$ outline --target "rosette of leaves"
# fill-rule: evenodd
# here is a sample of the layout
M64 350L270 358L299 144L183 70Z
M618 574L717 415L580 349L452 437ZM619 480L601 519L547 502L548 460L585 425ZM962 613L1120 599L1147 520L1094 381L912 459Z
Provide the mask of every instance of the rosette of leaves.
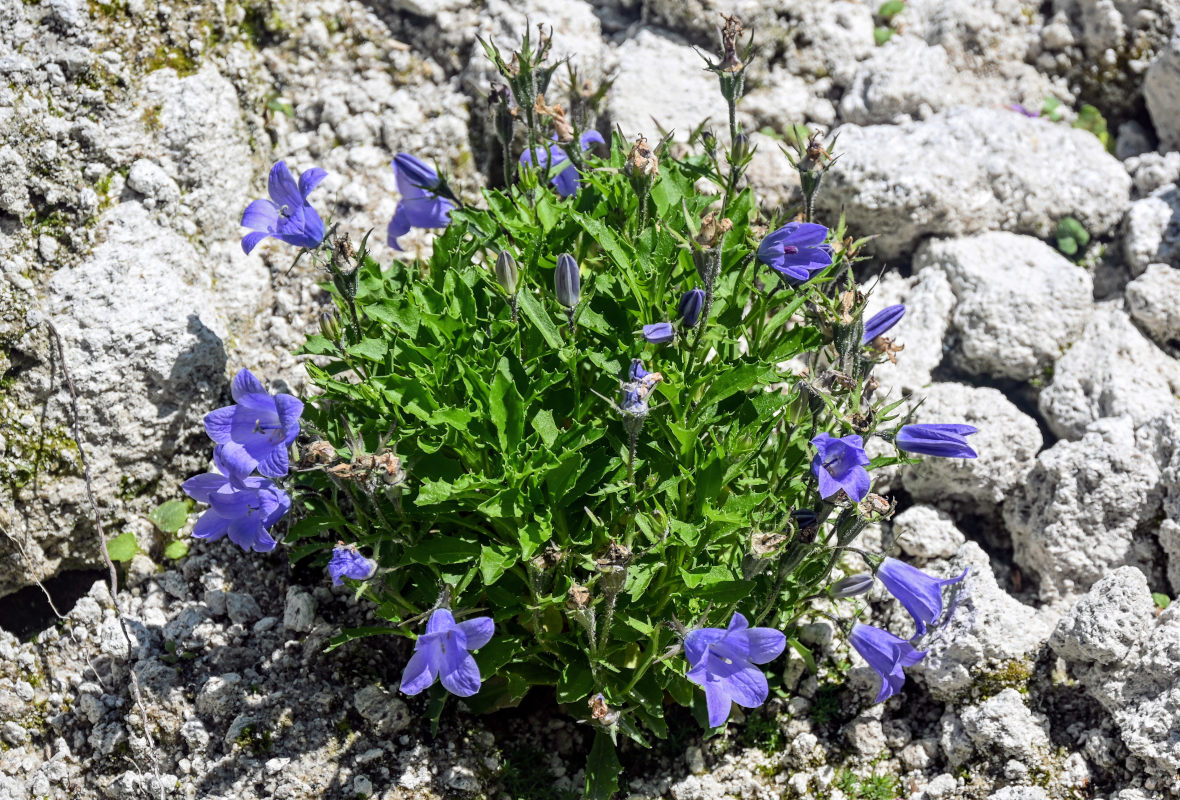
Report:
M587 154L577 195L560 198L540 173L525 171L514 187L483 191L483 207L457 207L428 260L380 266L367 252L336 243L337 281L328 285L347 324L309 338L304 350L318 395L309 400L303 420L341 455L342 464L299 473L295 501L299 516L287 537L296 558L325 555L338 538L367 548L381 569L363 588L392 626L344 633L336 642L371 633L406 633L446 592L451 608L493 616L497 636L476 654L485 684L466 704L480 711L518 704L529 690L552 691L574 716L590 718L589 699L598 695L620 713L597 735L589 771L597 794L609 793L614 738L620 733L644 745L668 733L663 711L668 701L690 706L703 719L704 695L685 679L685 659L667 657L687 626L725 625L738 607L752 622L792 634L807 601L821 591L840 552L876 512L858 504L821 504L809 468L817 432L870 434L889 409L866 411L865 382L872 352L861 348L860 305L850 306L844 276L855 245L835 229L835 263L819 278L791 287L754 259L760 238L782 220L764 219L749 188L728 193L722 202L693 188L702 177L726 187L725 161L705 153L663 158L648 191L638 193L624 170L631 147L616 135L605 160ZM679 298L716 274L707 315L669 344L652 346L641 337L642 325L676 318ZM633 358L659 374L635 446L615 404ZM572 254L582 269L581 297L571 327L553 289L557 257ZM514 254L519 274L512 299L496 280L494 264L504 249ZM390 481L365 468L394 454L399 474ZM791 522L792 510L818 508L805 527Z

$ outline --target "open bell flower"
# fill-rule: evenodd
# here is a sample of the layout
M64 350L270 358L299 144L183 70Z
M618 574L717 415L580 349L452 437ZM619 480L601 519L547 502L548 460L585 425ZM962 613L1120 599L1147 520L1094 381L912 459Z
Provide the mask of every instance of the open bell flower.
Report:
M871 482L866 467L871 460L864 451L862 437L856 434L840 438L830 436L826 431L810 441L818 452L811 463L811 469L818 479L820 496L826 500L843 490L852 501L859 502L868 494Z
M769 688L765 675L756 665L767 663L778 657L785 649L786 637L781 631L760 627L750 628L748 621L742 614L735 612L727 629L703 628L692 631L684 639L684 651L690 667L685 677L705 690L709 725L715 728L725 723L730 714L732 702L749 709L760 706L767 700Z
M426 631L416 641L413 655L404 669L400 690L407 695L417 695L439 680L447 691L461 697L468 697L477 693L481 685L481 675L477 664L468 651L479 649L490 641L494 633L494 623L491 617L479 617L456 623L450 610L436 609L428 620Z
M402 250L397 241L399 237L406 234L413 228L444 228L449 224L451 211L456 207L454 202L435 193L440 182L438 174L421 160L407 153L399 153L392 161L398 192L402 196L387 229L387 240L390 247L397 250Z
M270 552L277 544L268 531L289 511L291 502L288 496L270 480L257 476L239 478L232 475L215 450L214 458L216 466L223 474L212 472L194 476L182 484L183 491L195 500L209 504L210 508L204 512L196 522L191 535L195 538L216 541L228 535L230 540L247 551Z
M906 452L936 457L955 458L977 458L977 452L967 444L964 437L979 432L976 427L965 424L936 423L904 425L898 432L895 441L897 447Z
M926 655L925 651L916 650L908 641L879 628L855 622L849 636L849 641L865 661L882 678L882 685L875 702L879 703L898 693L905 681L903 668L917 664Z
M230 388L235 404L217 409L206 415L204 422L207 434L217 444L216 453L231 474L238 477L244 477L257 469L260 474L270 477L283 477L289 472L289 448L299 434L303 403L293 396L281 393L272 396L248 369L242 369L234 377Z
M765 237L758 248L758 259L779 273L788 284L797 285L807 282L817 273L831 265L833 261L831 249L823 244L829 233L827 227L814 223L790 222Z
M536 163L539 169L546 170L551 162L555 171L550 180L556 192L563 198L573 196L580 187L580 176L574 163L567 163L563 169L556 166L570 160L561 146L555 144L546 148L540 147L531 152L527 150L520 156L520 163L529 164ZM580 146L583 151L588 150L593 143L605 144L604 138L597 130L591 130L583 133L580 138Z
M340 544L334 548L333 553L328 565L328 570L334 585L339 586L343 584L343 578L349 578L363 581L369 579L375 573L377 565L374 561L361 555L355 545L346 545Z
M906 609L914 619L916 627L916 636L925 635L928 625L935 625L943 613L942 587L962 581L968 572L967 568L958 576L947 579L937 579L898 559L887 557L881 564L876 573L882 584Z
M271 169L268 181L269 199L259 199L250 203L243 213L241 225L253 230L242 239L242 248L247 255L265 238L273 237L293 246L312 248L318 246L324 238L324 227L321 218L307 200L308 196L329 173L317 166L304 171L296 182L284 161L278 161Z

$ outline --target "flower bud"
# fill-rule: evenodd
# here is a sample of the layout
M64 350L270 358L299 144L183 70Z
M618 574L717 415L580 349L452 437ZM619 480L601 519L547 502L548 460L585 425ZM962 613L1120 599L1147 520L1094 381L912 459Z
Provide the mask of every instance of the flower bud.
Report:
M828 594L835 599L846 598L866 594L872 586L874 581L873 575L869 573L860 573L843 578L828 587Z
M518 271L515 259L509 251L504 250L499 253L495 265L495 274L498 282L507 293L513 296L517 293Z
M580 279L579 266L573 257L566 252L558 256L555 277L555 291L559 302L568 309L572 309L576 307L580 299Z
M643 326L643 336L649 343L658 344L664 344L675 340L675 330L671 324L667 322L662 322Z
M862 343L866 345L886 333L898 323L907 311L903 304L896 304L888 307L879 312L865 322Z
M321 334L327 339L333 342L338 342L340 338L341 332L340 325L335 313L328 311L320 313L319 323Z
M701 289L695 288L683 293L678 306L681 322L686 328L691 329L695 327L699 319L705 300L705 292Z
M628 374L630 381L636 381L644 378L651 373L647 370L645 368L641 359L632 359Z
M738 134L733 141L733 156L735 161L740 161L751 153L751 143L749 137L745 134Z
M805 542L813 542L818 532L819 521L816 512L810 509L798 509L791 512L791 517L796 526L798 533L798 540Z

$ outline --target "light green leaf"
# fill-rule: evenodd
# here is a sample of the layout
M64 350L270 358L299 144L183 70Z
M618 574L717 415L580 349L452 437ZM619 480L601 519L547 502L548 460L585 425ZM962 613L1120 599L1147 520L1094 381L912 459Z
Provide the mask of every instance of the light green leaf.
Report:
M518 295L519 308L522 313L535 327L549 345L556 349L560 349L564 344L560 334L552 318L533 295L527 291L521 291Z
M189 551L189 545L187 541L183 540L174 540L167 545L164 550L165 557L172 560L178 560L186 556Z
M387 344L385 340L374 338L364 338L362 341L347 348L347 352L351 355L375 362L382 362L387 352Z
M514 451L523 436L524 414L524 400L510 377L507 359L502 358L491 385L489 405L489 410L493 423L497 430L500 447L504 454Z
M171 534L175 534L184 526L191 508L191 502L186 500L172 500L164 503L157 507L149 514L149 518L161 531Z
M553 418L552 412L547 409L543 409L534 416L531 424L534 430L538 433L546 447L552 447L558 436L559 432Z
M120 562L129 562L136 554L139 551L135 536L132 532L125 532L107 542L107 548L109 556L113 561Z

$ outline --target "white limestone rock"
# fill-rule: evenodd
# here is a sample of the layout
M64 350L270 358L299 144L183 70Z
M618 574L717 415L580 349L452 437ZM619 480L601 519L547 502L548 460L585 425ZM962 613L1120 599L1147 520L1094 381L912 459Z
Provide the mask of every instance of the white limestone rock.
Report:
M1056 362L1052 381L1041 393L1038 399L1039 409L1053 432L1063 438L1076 439L1081 437L1090 423L1106 417L1127 416L1138 426L1175 408L1180 387L1180 363L1169 357L1139 332L1123 312L1109 305L1097 309L1072 347Z
M1120 567L1096 583L1060 620L1048 642L1055 652L1067 661L1108 665L1124 660L1133 647L1148 635L1153 619L1153 603L1144 573L1133 567Z
M949 514L929 506L915 505L898 514L892 521L893 533L897 544L905 554L919 561L925 561L935 558L949 558L954 556L967 539L956 526Z
M967 695L977 678L1016 663L1033 661L1049 637L1058 618L1050 609L1036 610L1017 601L998 586L989 557L975 542L966 542L944 570L945 574L957 574L964 568L971 568L963 582L947 592L949 614L945 624L930 633L917 645L928 654L911 672L922 680L936 699L945 702L952 702Z
M1139 564L1149 569L1153 550L1143 534L1157 516L1162 499L1159 467L1149 451L1138 443L1131 421L1125 417L1095 421L1079 441L1061 440L1038 456L1036 466L1023 481L1013 487L1003 509L1005 523L1012 536L1015 562L1040 576L1040 597L1047 603L1063 603L1084 592L1118 566Z
M1174 268L1164 264L1151 264L1141 275L1127 284L1125 294L1127 309L1132 319L1161 347L1176 348L1180 343L1180 268Z
M1132 274L1138 276L1152 263L1161 263L1180 268L1180 186L1173 184L1154 190L1149 196L1133 203L1128 211L1124 225L1123 254Z
M918 423L966 423L978 428L979 432L969 437L968 442L979 455L976 459L923 458L921 462L902 469L902 483L917 502L940 504L955 501L985 509L993 508L1002 503L1016 485L1023 481L1043 444L1042 435L1035 421L1017 408L999 390L956 383L934 383L920 393L925 401L916 411L912 421Z
M952 356L956 364L967 373L1024 381L1042 374L1078 338L1093 307L1093 286L1090 274L1038 239L1004 232L992 232L966 238L927 241L914 256L914 270L920 274L932 268L945 272L957 301L951 316Z
M1023 697L1016 689L1007 688L977 705L969 706L959 711L964 730L977 749L994 758L996 751L1027 764L1048 752L1050 748L1049 727L1045 716L1030 710Z
M1004 230L1048 238L1061 218L1072 215L1093 234L1106 234L1120 221L1129 203L1130 178L1117 160L1089 133L1004 109L954 109L906 125L841 126L837 149L842 155L830 169L817 201L822 213L834 220L843 210L852 233L877 235L870 246L880 257L891 258L909 252L920 238L930 235L964 236L991 230Z
M1160 141L1160 149L1166 151L1180 150L1180 33L1176 33L1157 56L1148 69L1143 84L1143 91L1148 110Z

